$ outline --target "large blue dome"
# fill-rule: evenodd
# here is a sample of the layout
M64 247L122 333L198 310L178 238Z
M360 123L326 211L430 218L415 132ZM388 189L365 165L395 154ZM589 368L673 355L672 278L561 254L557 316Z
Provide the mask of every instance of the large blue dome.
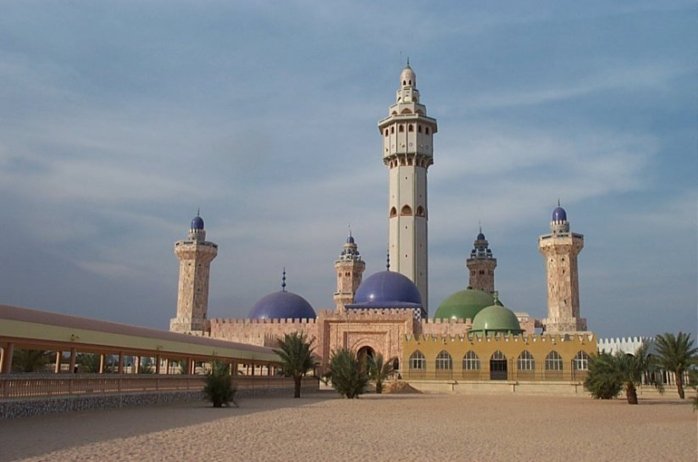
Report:
M316 319L316 313L308 302L302 297L296 294L282 290L265 296L256 303L250 312L249 317L253 319Z
M420 292L414 283L405 276L400 273L391 271L383 271L374 274L362 282L356 292L354 302L351 306L362 307L389 307L393 308L406 307L422 307L422 302Z
M565 209L559 206L553 210L552 219L553 222L562 222L567 221L566 213Z

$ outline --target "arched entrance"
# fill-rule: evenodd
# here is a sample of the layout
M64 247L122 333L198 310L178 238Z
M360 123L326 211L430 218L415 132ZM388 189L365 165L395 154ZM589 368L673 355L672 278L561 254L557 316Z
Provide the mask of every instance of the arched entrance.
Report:
M375 353L374 349L369 346L364 346L359 349L357 353L357 357L359 360L361 364L367 364L369 358L373 358L375 354Z
M490 361L490 380L507 380L507 361L505 356L502 352L498 350L491 356Z

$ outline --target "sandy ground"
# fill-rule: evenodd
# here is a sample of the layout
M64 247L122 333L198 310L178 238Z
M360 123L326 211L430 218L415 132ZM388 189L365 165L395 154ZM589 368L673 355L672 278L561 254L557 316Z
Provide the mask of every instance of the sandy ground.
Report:
M340 399L332 392L314 394L297 400L289 398L248 399L240 401L240 408L213 409L200 402L166 407L122 409L37 417L0 422L0 461L20 460L35 461L280 461L284 460L327 461L373 460L378 461L491 461L508 459L546 461L636 461L641 460L696 461L698 452L698 415L688 402L644 399L638 406L629 406L622 400L606 401L578 398L510 395L364 395L358 400Z

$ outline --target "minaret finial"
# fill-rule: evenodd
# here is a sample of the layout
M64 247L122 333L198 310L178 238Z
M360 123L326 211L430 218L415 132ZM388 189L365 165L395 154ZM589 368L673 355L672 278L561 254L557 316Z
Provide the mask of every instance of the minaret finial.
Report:
M286 272L285 267L283 267L282 280L282 291L285 292L286 290Z
M406 63L407 67L410 67L410 60L408 55L407 58Z
M498 305L500 303L499 300L498 295L498 291L495 290L492 294L493 295L494 305Z
M200 209L201 208L197 207L197 215L195 216L200 217Z
M390 259L389 248L386 254L386 270L389 271L390 271Z
M348 225L349 237L352 237L351 225L350 224Z
M482 234L482 226L481 221L478 221L479 227L479 233Z
M561 206L559 197L557 201L557 206L560 207Z

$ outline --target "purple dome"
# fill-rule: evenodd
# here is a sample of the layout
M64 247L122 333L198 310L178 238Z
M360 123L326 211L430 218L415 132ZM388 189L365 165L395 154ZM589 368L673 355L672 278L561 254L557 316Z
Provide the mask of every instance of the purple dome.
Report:
M194 219L192 219L191 225L191 229L199 230L203 230L204 228L204 221L201 217L197 215Z
M265 296L256 303L250 312L249 317L253 319L316 319L316 314L310 304L302 297L296 294L282 290Z
M422 307L422 302L420 292L414 283L405 276L397 272L389 271L382 271L372 275L361 283L355 295L355 302L350 306L361 307L390 307L394 308L405 307Z
M479 240L485 240L485 235L481 232L477 235L476 239Z
M566 212L562 207L558 206L554 210L552 214L552 221L555 222L562 222L567 221Z

